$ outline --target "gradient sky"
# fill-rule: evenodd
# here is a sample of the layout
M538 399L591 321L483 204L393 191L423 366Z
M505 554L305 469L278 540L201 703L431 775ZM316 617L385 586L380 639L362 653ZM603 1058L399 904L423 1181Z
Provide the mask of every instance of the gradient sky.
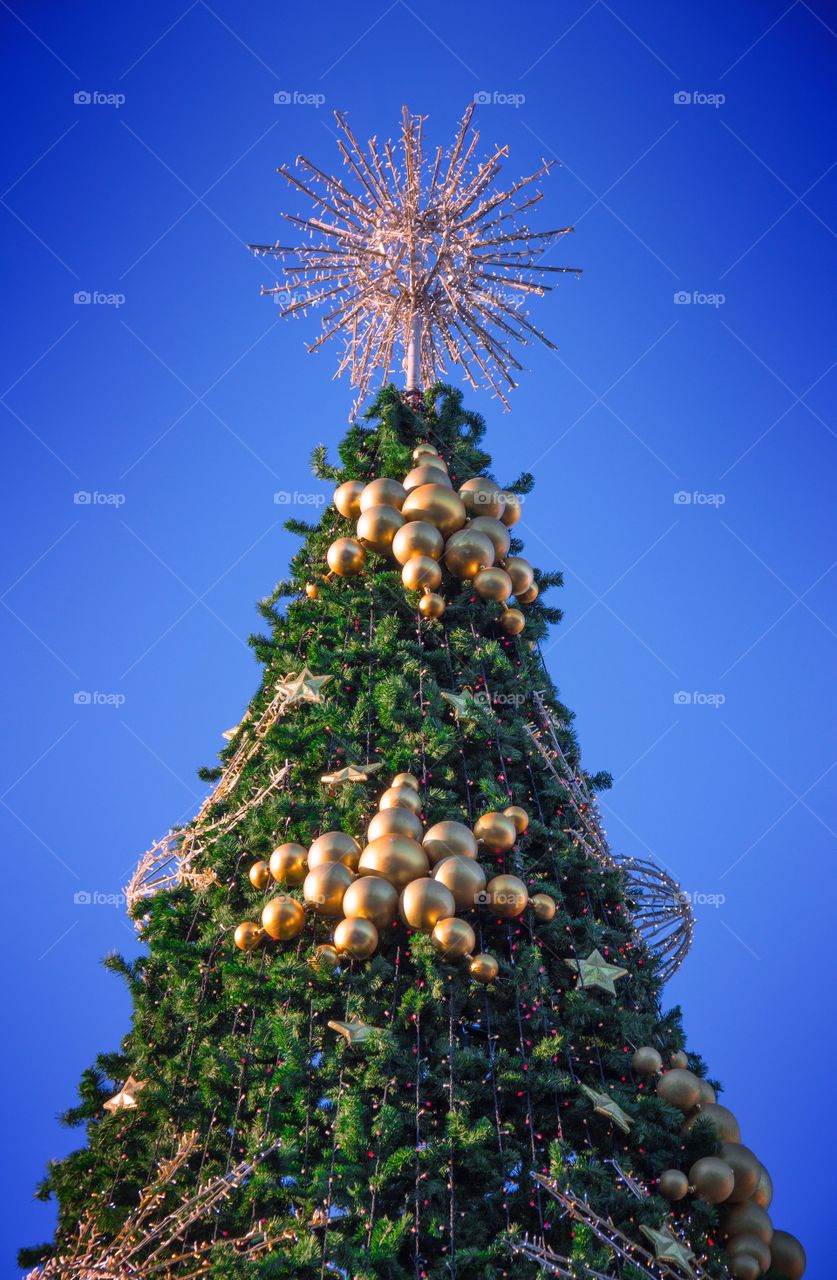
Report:
M521 527L531 560L565 572L564 619L546 646L547 663L576 719L587 767L616 777L603 809L614 851L656 856L697 899L694 949L665 996L682 1004L690 1045L702 1053L775 1182L774 1221L804 1239L814 1277L835 1253L824 1201L833 1176L833 944L837 754L834 711L835 264L837 260L836 24L825 0L757 3L486 3L232 4L64 5L13 0L0 9L5 56L2 233L8 335L0 352L6 460L1 626L7 672L0 819L9 877L4 901L11 960L5 1094L11 1155L3 1256L50 1235L54 1212L30 1198L47 1159L72 1149L81 1135L57 1126L83 1068L127 1030L129 1006L121 985L97 964L109 949L135 953L134 932L118 904L76 902L75 894L117 895L146 845L192 813L204 791L194 769L214 762L222 731L237 722L259 678L245 637L261 624L252 606L282 574L296 542L281 527L288 514L309 516L329 490L308 472L310 447L339 440L352 396L346 382L331 382L334 354L305 355L318 321L283 321L258 289L269 275L244 244L279 236L278 210L295 206L274 168L303 151L325 168L338 166L331 110L344 108L361 137L394 131L402 103L426 115L429 138L446 142L466 103L480 91L483 144L510 143L509 177L556 157L540 225L576 225L551 260L585 267L536 309L560 351L533 350L510 416L484 393L467 397L489 420L487 443L502 481L530 468L538 479ZM313 498L276 504L276 492Z

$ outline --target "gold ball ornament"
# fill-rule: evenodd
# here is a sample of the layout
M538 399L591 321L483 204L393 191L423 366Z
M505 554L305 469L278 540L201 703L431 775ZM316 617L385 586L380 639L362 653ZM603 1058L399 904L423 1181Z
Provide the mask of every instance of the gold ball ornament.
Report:
M411 786L392 786L384 792L379 801L379 810L384 811L391 808L404 808L416 815L420 813L422 806L421 798L417 790Z
M444 484L430 483L411 490L404 501L403 514L411 520L421 520L434 524L445 537L449 537L464 526L467 516L463 502L451 488Z
M505 571L495 567L480 570L473 579L475 589L480 598L500 602L506 601L511 594L511 580Z
M318 914L330 918L336 918L342 915L342 903L344 895L354 878L352 871L341 862L330 862L321 864L308 872L303 883L303 894L306 904Z
M749 1148L739 1143L722 1143L719 1155L731 1167L735 1180L735 1185L729 1197L729 1203L740 1203L750 1199L758 1184L761 1163Z
M772 1251L758 1236L750 1235L741 1235L736 1237L727 1244L727 1251L733 1259L744 1258L752 1258L756 1260L759 1268L759 1273L763 1274L771 1265Z
M765 1166L761 1163L759 1178L756 1189L752 1198L754 1203L766 1210L770 1207L773 1197L773 1189L772 1178Z
M504 508L500 518L505 525L512 526L518 522L522 514L522 504L518 495L504 490Z
M439 563L428 556L418 555L412 558L404 565L401 575L403 584L407 590L418 591L428 588L432 591L441 584L442 573Z
M689 1182L699 1197L709 1204L718 1204L727 1200L734 1187L734 1174L724 1160L714 1156L708 1156L700 1159L693 1164L689 1171Z
M433 592L426 589L424 594L418 602L418 608L423 617L430 619L438 619L445 613L446 603L443 597Z
M280 894L270 900L263 909L261 915L261 924L267 934L276 941L285 941L295 938L302 930L305 923L305 912L301 902L287 895Z
M752 1201L739 1204L732 1204L726 1213L723 1222L724 1229L729 1237L744 1235L757 1237L769 1245L773 1235L773 1226L770 1218L766 1210Z
M271 855L269 862L270 873L275 881L293 886L301 884L305 878L307 871L306 861L307 853L304 847L297 843L289 842L278 846Z
M771 1242L770 1247L772 1266L790 1280L801 1280L807 1264L806 1252L800 1242L794 1235L782 1230L775 1230Z
M670 1201L680 1201L689 1191L689 1181L685 1173L679 1170L669 1169L662 1173L659 1180L659 1194L664 1198Z
M474 980L483 984L488 984L495 981L499 973L499 964L495 957L487 953L479 953L472 958L469 968L470 973Z
M310 961L315 968L320 968L328 972L333 972L339 965L340 961L340 957L335 947L329 944L323 944L317 947Z
M725 1107L717 1103L698 1106L687 1116L681 1129L681 1133L688 1133L698 1121L708 1121L717 1138L722 1142L740 1142L740 1130L738 1122L732 1112Z
M313 600L317 600L320 595L319 587L316 583L308 582L305 586L305 592L308 599Z
M679 1109L685 1114L689 1112L697 1105L699 1097L699 1078L690 1071L678 1068L669 1071L662 1076L657 1086L657 1094L671 1105Z
M473 518L469 523L467 527L475 531L485 534L493 544L495 555L495 563L502 560L508 555L510 544L510 535L508 529L500 520L487 516L480 515Z
M515 636L521 634L525 627L525 617L517 608L508 608L503 611L498 620L500 628L506 635Z
M634 1073L641 1078L646 1078L651 1076L662 1068L662 1058L659 1052L651 1046L640 1046L632 1056L631 1065Z
M364 482L357 480L349 480L340 485L335 491L333 498L334 505L340 514L349 519L356 519L360 514L360 497L365 487Z
M359 498L359 509L361 513L374 506L385 505L401 510L406 497L406 491L401 483L389 477L381 477L365 485Z
M347 888L342 904L345 915L351 918L360 918L369 920L379 929L384 929L395 921L398 911L398 891L389 881L380 876L370 875L362 875Z
M379 876L387 880L399 891L405 888L411 881L427 876L429 868L427 856L421 845L416 841L402 835L386 835L373 840L362 852L358 869L361 876Z
M234 934L234 943L237 948L245 952L250 952L255 950L265 938L265 931L257 925L251 922L242 922L236 928Z
M688 1069L688 1058L684 1051L680 1050L671 1054L670 1059L670 1068Z
M391 550L394 537L404 523L404 518L399 510L394 507L381 504L366 509L361 515L357 523L357 537L365 548L383 555L388 554Z
M353 837L342 831L331 831L322 834L314 841L309 850L307 860L309 870L329 863L341 863L352 871L356 871L360 854L360 845Z
M456 904L452 893L445 884L431 877L422 877L412 881L402 891L399 906L399 912L404 923L410 927L430 934L439 921L455 916Z
M418 792L420 788L420 781L416 776L409 772L400 772L393 778L391 786L396 787L404 785L410 786Z
M476 944L476 937L473 929L468 922L454 917L450 917L440 921L434 926L431 936L432 944L445 960L459 959L472 953Z
M519 835L525 832L529 824L529 816L526 810L517 805L513 805L506 808L503 812L504 815L512 820Z
M345 537L335 540L328 549L327 562L332 572L342 577L354 576L364 568L366 561L366 552L361 544L354 538Z
M459 495L466 508L468 515L472 517L483 516L493 518L501 518L505 507L505 493L495 482L484 476L477 476L466 481L459 490Z
M422 842L432 867L452 856L456 856L468 859L475 859L477 855L477 841L470 829L461 822L446 820L436 824L427 831Z
M706 1080L700 1079L699 1105L704 1105L708 1103L715 1103L717 1100L717 1095L711 1085Z
M379 938L378 931L374 923L369 918L344 918L337 926L334 933L334 945L338 952L347 955L356 960L366 959L373 955L378 946Z
M270 882L270 870L267 862L263 861L258 861L249 868L248 874L251 884L258 890L264 890Z
M551 921L555 916L557 908L554 899L548 894L540 892L533 895L530 899L530 905L536 918L539 922L544 923Z
M492 567L494 560L494 551L492 543L485 534L466 528L454 533L446 542L442 559L446 568L453 576L464 579L472 579L481 569Z
M384 835L402 835L421 843L423 832L422 824L418 816L411 811L402 807L393 807L378 813L371 821L367 830L367 842L371 843Z
M437 449L431 443L423 442L416 446L412 453L412 460L418 466L424 458L438 458L441 462Z
M742 1253L730 1261L730 1275L736 1280L757 1280L763 1272L758 1259L750 1253Z
M514 846L517 838L517 830L513 820L502 813L491 811L481 816L474 825L473 833L479 845L491 852L506 852Z
M490 900L489 905L493 913L504 919L514 918L522 914L528 903L528 892L524 882L514 875L502 874L491 879L485 887Z
M437 484L452 489L452 485L446 469L441 465L440 460L423 459L421 463L408 472L403 481L403 485L407 492L427 484Z
M405 565L415 556L420 555L436 560L440 559L444 550L444 538L435 526L426 521L412 520L401 525L392 540L392 552L395 558L400 564Z
M519 597L521 593L526 592L531 586L534 580L534 569L530 562L523 557L511 556L505 560L503 566L509 574L512 581L514 594Z
M482 893L486 886L486 875L480 864L473 858L454 856L442 859L435 865L432 871L433 878L440 882L452 893L457 912L471 909L476 905L477 895Z
M531 586L525 591L516 595L517 603L527 605L533 602L539 596L539 589L537 584L533 582Z

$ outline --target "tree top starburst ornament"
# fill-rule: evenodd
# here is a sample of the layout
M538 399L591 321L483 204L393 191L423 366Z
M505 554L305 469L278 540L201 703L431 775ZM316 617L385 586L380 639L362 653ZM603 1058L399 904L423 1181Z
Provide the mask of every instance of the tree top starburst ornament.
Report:
M282 317L305 313L309 307L326 307L320 337L307 348L313 352L333 337L345 340L336 376L349 372L358 407L378 373L384 383L401 353L408 396L437 380L451 362L475 389L480 376L508 409L507 392L516 387L515 373L523 368L513 349L535 338L555 350L548 338L527 319L526 302L531 295L542 296L552 287L544 282L550 273L578 273L580 269L543 264L540 257L572 227L533 232L521 217L543 198L534 184L552 168L552 161L503 190L496 181L509 147L499 145L485 161L475 159L480 133L470 129L474 108L468 106L448 153L438 146L432 159L423 154L423 119L403 108L400 146L370 139L364 152L343 115L337 112L338 145L349 174L346 182L329 175L301 155L296 161L301 178L283 165L277 171L315 204L310 218L283 213L285 220L309 233L311 244L250 245L257 254L269 254L280 260L281 279L261 291L283 301Z

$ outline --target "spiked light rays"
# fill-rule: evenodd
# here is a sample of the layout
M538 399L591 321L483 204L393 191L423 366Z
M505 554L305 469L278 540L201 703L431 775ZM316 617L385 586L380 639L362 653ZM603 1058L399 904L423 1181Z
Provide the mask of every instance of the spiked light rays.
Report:
M508 148L502 145L481 163L474 160L480 133L470 130L474 104L467 109L447 156L440 146L431 161L423 153L423 119L403 109L400 147L370 139L364 152L341 113L336 113L339 147L349 174L345 183L300 156L297 161L300 177L283 165L278 172L314 203L310 217L283 214L287 221L309 234L310 244L249 246L279 259L281 278L264 292L283 300L283 317L323 307L322 334L308 348L313 352L333 337L345 341L336 376L348 372L361 402L377 374L384 383L401 354L408 392L433 383L450 365L458 365L472 387L481 376L508 408L506 392L516 386L515 373L523 368L513 349L535 338L553 348L546 336L529 322L525 308L529 295L544 296L547 273L574 272L578 269L540 264L537 259L570 228L532 232L520 217L543 197L533 184L551 168L551 162L502 191L495 184Z

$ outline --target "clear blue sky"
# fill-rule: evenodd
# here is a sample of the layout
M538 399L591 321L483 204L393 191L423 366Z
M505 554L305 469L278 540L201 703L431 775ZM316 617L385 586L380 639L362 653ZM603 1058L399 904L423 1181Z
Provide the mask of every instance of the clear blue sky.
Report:
M587 766L616 776L604 810L616 852L655 854L701 901L694 950L666 994L683 1005L691 1045L702 1053L775 1181L774 1221L803 1238L816 1276L833 1256L833 1229L823 1201L833 1178L833 943L837 749L834 712L835 265L837 261L835 21L825 0L722 3L403 3L276 5L242 2L69 6L13 0L0 11L5 52L2 235L8 335L0 351L6 460L1 627L7 673L0 820L6 857L7 1021L5 1136L12 1142L4 1251L49 1235L53 1212L30 1199L46 1160L78 1142L53 1120L72 1101L79 1072L127 1029L128 1005L120 985L97 965L109 948L136 949L120 908L74 902L75 893L117 894L147 844L190 813L203 792L193 770L214 760L222 731L237 722L258 678L245 636L259 625L253 605L282 574L294 544L280 522L312 510L275 505L274 492L326 493L306 468L311 445L341 437L350 389L332 381L333 356L304 354L316 322L283 322L258 292L267 270L245 253L246 241L275 238L289 197L274 168L302 151L327 168L337 163L330 111L345 108L362 137L394 130L402 102L427 115L429 136L443 141L475 91L492 97L478 115L484 143L509 142L514 176L553 156L563 161L547 186L543 225L577 225L554 257L586 268L539 306L538 318L561 345L558 356L534 350L510 416L483 395L468 400L488 417L497 474L537 473L523 528L532 560L566 572L565 621L548 644L548 664L577 720ZM324 106L274 103L280 92L325 95ZM77 490L120 498L77 505ZM722 496L678 504L675 493ZM76 704L79 690L110 699ZM79 290L107 299L77 305Z

